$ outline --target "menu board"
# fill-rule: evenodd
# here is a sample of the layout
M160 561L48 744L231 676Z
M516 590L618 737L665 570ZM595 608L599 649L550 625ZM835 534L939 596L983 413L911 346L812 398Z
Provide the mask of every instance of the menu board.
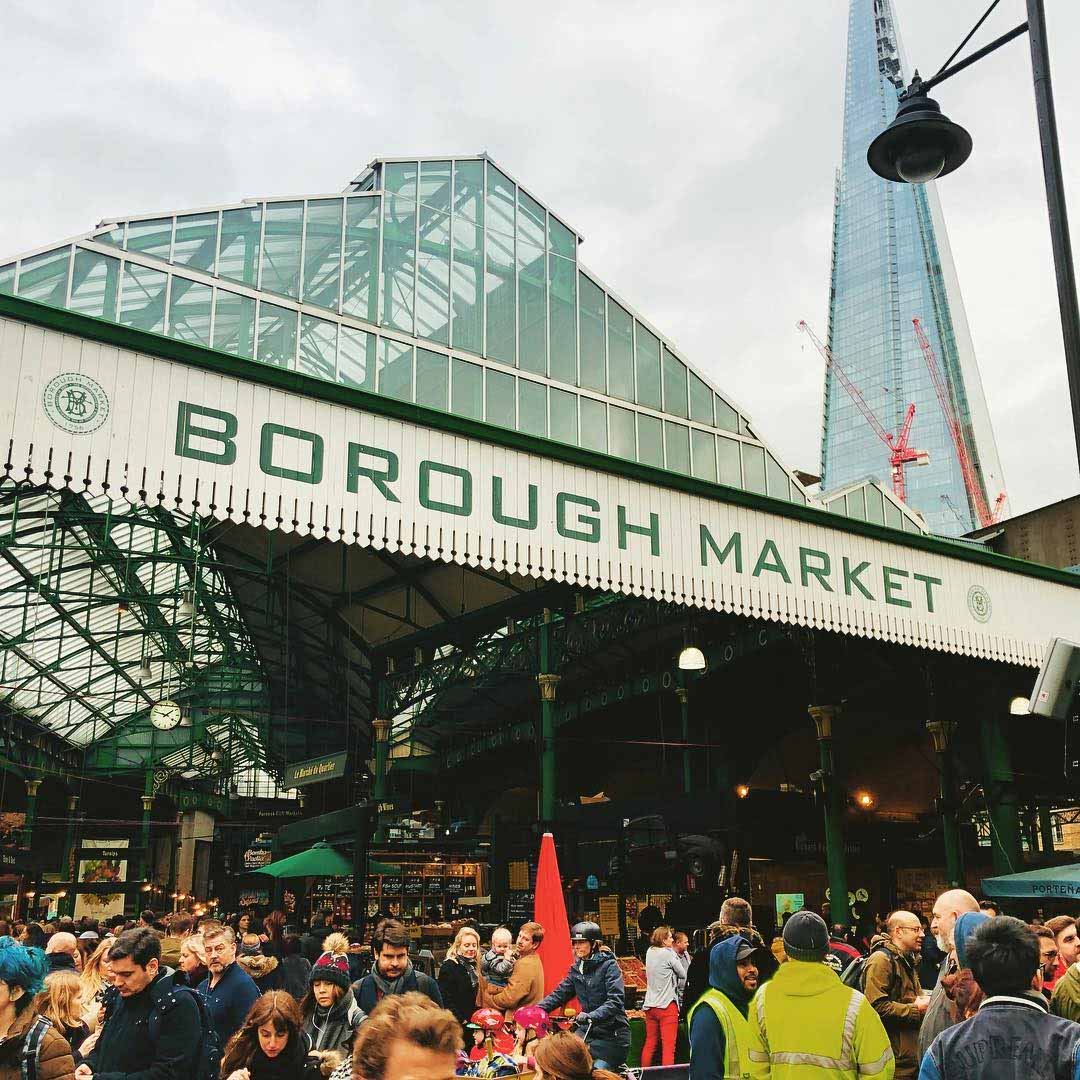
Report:
M367 878L365 882L365 897L370 898L379 896L379 879L377 875L372 875Z
M401 895L403 883L401 875L384 875L382 878L382 891L383 895Z
M403 880L403 895L406 897L421 897L424 893L424 877L417 875L406 875Z
M465 895L465 885L466 879L461 877L446 877L444 880L445 884L444 891L447 896L460 896Z
M428 877L424 879L424 890L426 895L431 896L442 896L444 892L445 879L441 877Z
M535 895L533 891L515 891L508 896L506 904L506 922L511 923L520 923L533 920L535 908Z

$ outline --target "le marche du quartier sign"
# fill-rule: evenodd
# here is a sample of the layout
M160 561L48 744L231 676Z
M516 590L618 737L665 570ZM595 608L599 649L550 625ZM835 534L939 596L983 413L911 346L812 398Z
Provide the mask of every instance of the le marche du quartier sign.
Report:
M822 511L790 506L352 391L228 357L177 354L181 346L129 331L134 345L99 342L93 320L78 321L79 334L0 317L0 359L12 390L0 399L0 430L19 478L170 506L227 519L450 562L768 619L1037 666L1052 635L1080 636L1080 597L1067 575L968 553L958 546L852 523Z

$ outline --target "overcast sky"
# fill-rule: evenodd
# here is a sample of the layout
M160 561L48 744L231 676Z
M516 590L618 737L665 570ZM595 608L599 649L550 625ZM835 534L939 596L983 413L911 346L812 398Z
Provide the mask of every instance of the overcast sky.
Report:
M825 332L834 172L840 153L847 0L712 0L708 3L402 3L100 3L8 0L1 44L0 257L86 231L107 215L189 208L251 196L336 192L375 156L488 153L586 236L580 260L665 332L747 412L788 464L815 472L819 461L822 361L794 327L801 317ZM976 149L967 166L938 185L1015 513L1080 491L1064 365L1026 39L1021 39L941 87L936 95L946 113L972 131ZM1080 8L1074 0L1046 0L1067 192L1080 240L1080 77ZM988 0L894 0L907 55L927 75L937 69L985 8ZM1023 0L1002 0L976 45L1024 20Z

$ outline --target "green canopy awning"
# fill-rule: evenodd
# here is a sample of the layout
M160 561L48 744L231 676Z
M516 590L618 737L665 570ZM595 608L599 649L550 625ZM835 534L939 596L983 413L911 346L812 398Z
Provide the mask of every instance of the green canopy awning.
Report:
M351 860L325 842L317 842L310 849L271 863L252 872L269 875L278 878L317 876L322 877L343 877L353 874L353 864Z
M985 894L992 897L1033 898L1043 899L1080 897L1080 862L1066 865L983 879L982 887Z

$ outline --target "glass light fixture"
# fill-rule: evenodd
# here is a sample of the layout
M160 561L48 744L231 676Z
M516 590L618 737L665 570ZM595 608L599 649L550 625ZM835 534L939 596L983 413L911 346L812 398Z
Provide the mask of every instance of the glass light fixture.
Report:
M177 610L178 617L183 618L191 618L195 612L194 595L191 591L185 591Z
M685 646L680 652L678 660L678 669L685 671L704 671L706 668L706 662L702 651L697 646Z
M1029 698L1021 696L1015 696L1010 700L1009 710L1010 714L1016 716L1029 715Z

